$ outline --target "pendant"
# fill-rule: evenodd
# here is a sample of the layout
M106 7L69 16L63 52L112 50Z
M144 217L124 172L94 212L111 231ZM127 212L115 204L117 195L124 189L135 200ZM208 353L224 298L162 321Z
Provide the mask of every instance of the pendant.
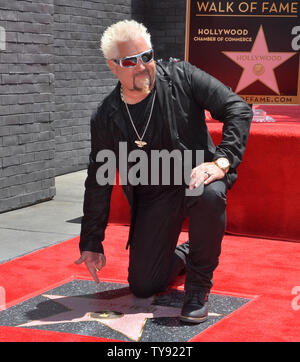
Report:
M147 142L140 140L136 140L135 142L139 148L141 148L146 145L147 145Z

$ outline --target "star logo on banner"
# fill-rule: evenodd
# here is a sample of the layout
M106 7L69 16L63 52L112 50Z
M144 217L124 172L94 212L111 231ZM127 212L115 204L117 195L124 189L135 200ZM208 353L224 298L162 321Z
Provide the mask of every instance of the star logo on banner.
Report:
M78 297L54 295L43 295L43 296L60 304L66 307L68 311L38 320L31 321L17 326L18 327L29 327L49 325L64 323L70 323L96 321L124 335L134 341L140 341L147 318L172 317L178 317L180 313L180 308L157 305L152 304L155 297L142 299L130 294L123 296L107 300L108 299L82 297ZM213 313L208 314L215 316L221 316L221 314Z
M237 93L258 80L279 95L280 93L278 85L274 71L274 69L296 54L296 52L269 52L264 32L262 26L261 26L250 52L241 52L223 51L224 54L244 69L235 91Z

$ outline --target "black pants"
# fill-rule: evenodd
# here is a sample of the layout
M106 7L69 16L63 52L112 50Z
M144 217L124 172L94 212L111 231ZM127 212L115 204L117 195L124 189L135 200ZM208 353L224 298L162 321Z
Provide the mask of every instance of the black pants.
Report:
M171 275L177 270L174 264L178 263L178 256L181 257L180 253L175 250L184 219L189 216L189 253L187 259L187 274L185 284L185 290L197 289L205 289L209 291L212 286L213 273L218 264L219 256L221 252L221 243L225 232L226 216L226 199L227 187L225 181L217 180L204 187L204 192L198 196L185 196L185 188L169 190L150 200L138 199L134 229L130 245L129 266L129 274L128 279L131 291L138 297L147 297L164 290L175 275Z

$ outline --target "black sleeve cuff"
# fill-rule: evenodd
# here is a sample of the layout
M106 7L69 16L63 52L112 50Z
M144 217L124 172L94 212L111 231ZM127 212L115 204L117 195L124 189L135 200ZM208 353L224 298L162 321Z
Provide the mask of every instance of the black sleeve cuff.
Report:
M87 240L83 241L81 238L79 245L80 252L86 251L90 251L104 254L104 249L102 243L98 241Z

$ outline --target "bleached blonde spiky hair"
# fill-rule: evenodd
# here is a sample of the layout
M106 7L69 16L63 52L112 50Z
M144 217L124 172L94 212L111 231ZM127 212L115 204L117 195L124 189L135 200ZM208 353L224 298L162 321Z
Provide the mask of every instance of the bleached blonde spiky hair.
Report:
M106 59L115 59L119 57L119 54L117 46L118 43L127 41L142 37L143 37L149 45L149 48L152 48L151 41L151 36L147 29L144 25L133 20L124 20L116 23L108 27L102 35L100 43L100 47Z

